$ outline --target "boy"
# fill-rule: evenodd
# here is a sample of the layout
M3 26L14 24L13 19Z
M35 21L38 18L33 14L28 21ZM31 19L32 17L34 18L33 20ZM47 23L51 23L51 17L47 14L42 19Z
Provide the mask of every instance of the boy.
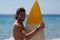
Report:
M14 23L14 27L13 31L14 39L17 40L24 40L24 38L27 40L28 40L34 36L38 31L38 29L42 28L43 26L44 28L44 24L42 23L38 25L38 27L31 32L29 34L25 29L23 23L23 22L25 18L26 12L24 8L19 8L16 13L15 20L16 18L16 22Z

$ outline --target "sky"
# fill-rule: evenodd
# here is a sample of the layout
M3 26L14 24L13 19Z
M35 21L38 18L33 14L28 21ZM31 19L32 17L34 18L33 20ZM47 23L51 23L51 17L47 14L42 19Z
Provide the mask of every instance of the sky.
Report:
M24 7L26 11L27 14L29 14L31 8L35 0L0 0L0 14L16 14L16 10L21 7ZM60 0L38 0L40 7L41 13L44 14L60 14Z

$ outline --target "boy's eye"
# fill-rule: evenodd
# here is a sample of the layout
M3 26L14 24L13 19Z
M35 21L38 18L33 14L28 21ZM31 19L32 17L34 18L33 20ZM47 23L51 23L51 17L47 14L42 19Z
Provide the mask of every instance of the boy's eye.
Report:
M20 15L22 15L21 13Z
M21 15L26 15L24 14L18 14Z
M18 14L21 15L23 14Z

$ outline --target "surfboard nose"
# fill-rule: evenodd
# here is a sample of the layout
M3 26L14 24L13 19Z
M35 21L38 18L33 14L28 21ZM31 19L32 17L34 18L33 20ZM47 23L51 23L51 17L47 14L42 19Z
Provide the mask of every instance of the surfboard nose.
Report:
M42 17L40 7L38 1L35 1L31 9L27 20L27 24L37 24L41 22L42 22Z

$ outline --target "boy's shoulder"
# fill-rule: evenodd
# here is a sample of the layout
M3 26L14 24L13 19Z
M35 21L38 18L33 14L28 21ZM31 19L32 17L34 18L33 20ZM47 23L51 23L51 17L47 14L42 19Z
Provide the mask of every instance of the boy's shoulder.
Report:
M24 26L15 22L13 25L13 26L17 26L21 27Z

